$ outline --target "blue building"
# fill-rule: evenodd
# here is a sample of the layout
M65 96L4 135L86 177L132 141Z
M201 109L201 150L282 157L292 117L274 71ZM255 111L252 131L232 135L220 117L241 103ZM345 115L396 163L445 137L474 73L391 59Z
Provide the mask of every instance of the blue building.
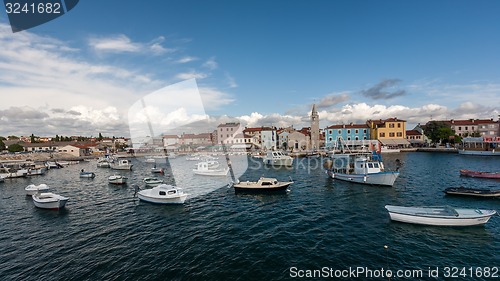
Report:
M366 140L370 140L370 132L369 127L365 124L350 124L346 125L345 124L341 125L334 125L330 126L325 129L325 147L334 147L337 140L341 138L350 146L354 146L363 145L363 143L366 143Z

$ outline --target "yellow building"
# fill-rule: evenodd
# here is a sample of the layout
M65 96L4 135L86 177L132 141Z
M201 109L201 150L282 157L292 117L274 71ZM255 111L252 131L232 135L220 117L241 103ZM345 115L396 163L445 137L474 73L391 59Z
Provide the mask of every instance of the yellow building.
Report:
M375 120L368 120L367 123L370 129L370 135L371 139L379 140L384 146L391 147L405 147L411 145L406 138L406 121L395 118L383 119Z

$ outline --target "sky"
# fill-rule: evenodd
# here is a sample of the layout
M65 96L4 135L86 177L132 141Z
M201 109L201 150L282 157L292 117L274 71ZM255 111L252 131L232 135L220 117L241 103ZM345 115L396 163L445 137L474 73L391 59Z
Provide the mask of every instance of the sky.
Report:
M84 0L63 16L31 29L13 33L5 9L0 12L0 136L34 134L40 136L71 135L96 136L100 133L106 136L130 136L132 127L149 126L134 110L141 109L149 121L155 123L154 133L186 131L191 123L203 121L203 125L191 128L194 132L211 131L222 122L236 121L248 126L307 127L312 104L316 104L320 117L320 127L346 123L363 123L368 119L397 117L408 121L408 128L432 120L482 118L500 118L500 1L340 1L306 0L176 1Z

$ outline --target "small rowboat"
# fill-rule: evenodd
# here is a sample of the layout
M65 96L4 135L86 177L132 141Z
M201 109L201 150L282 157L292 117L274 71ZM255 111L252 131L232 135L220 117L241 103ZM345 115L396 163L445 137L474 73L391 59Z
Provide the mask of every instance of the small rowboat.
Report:
M477 197L500 197L500 190L475 189L471 188L459 187L451 187L446 189L445 188L444 192L449 195L474 196Z
M484 172L468 170L460 170L460 175L462 176L475 177L479 178L483 178L500 179L500 173L498 172Z
M410 207L386 205L385 208L389 213L391 220L408 223L439 226L464 226L481 225L487 223L490 218L497 213L495 210L455 208L449 206L435 207Z

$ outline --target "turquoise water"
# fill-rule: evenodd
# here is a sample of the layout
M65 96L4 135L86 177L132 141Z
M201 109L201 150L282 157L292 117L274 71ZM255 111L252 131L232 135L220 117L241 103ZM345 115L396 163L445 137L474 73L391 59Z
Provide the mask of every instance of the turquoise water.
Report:
M131 186L150 174L150 164L134 159L134 170L119 172L130 177L129 186L111 186L105 179L115 171L95 168L97 162L88 162L50 171L44 176L8 180L0 184L0 211L2 218L0 231L0 280L291 280L296 275L330 270L334 273L358 267L376 271L370 277L363 274L331 279L350 280L388 280L386 276L372 277L383 270L422 272L418 278L394 277L390 280L442 280L447 267L466 268L465 275L456 275L458 280L491 280L477 275L487 268L500 267L500 217L493 217L485 226L458 228L422 226L391 222L383 205L446 205L500 210L500 200L445 196L442 190L447 187L456 186L500 188L500 181L459 177L459 169L499 171L500 159L449 154L417 153L400 153L384 156L386 167L394 169L396 159L402 160L401 174L394 187L374 187L336 181L328 178L322 169L320 159L303 159L291 169L264 169L257 160L248 159L249 168L241 180L253 180L263 175L285 180L291 176L295 182L287 194L265 195L240 195L224 185L230 180L225 177L216 181L199 176L175 174L175 181L165 162L156 164L167 168L167 174L161 177L167 182L192 182L185 191L194 195L183 206L161 206L138 201ZM57 193L71 198L64 210L54 211L37 209L23 191L31 183L46 183ZM81 168L97 173L96 179L80 179L77 174ZM195 163L179 158L171 160L171 166L191 167ZM429 278L429 269L438 271L438 278ZM240 163L247 163L247 158L241 155Z

